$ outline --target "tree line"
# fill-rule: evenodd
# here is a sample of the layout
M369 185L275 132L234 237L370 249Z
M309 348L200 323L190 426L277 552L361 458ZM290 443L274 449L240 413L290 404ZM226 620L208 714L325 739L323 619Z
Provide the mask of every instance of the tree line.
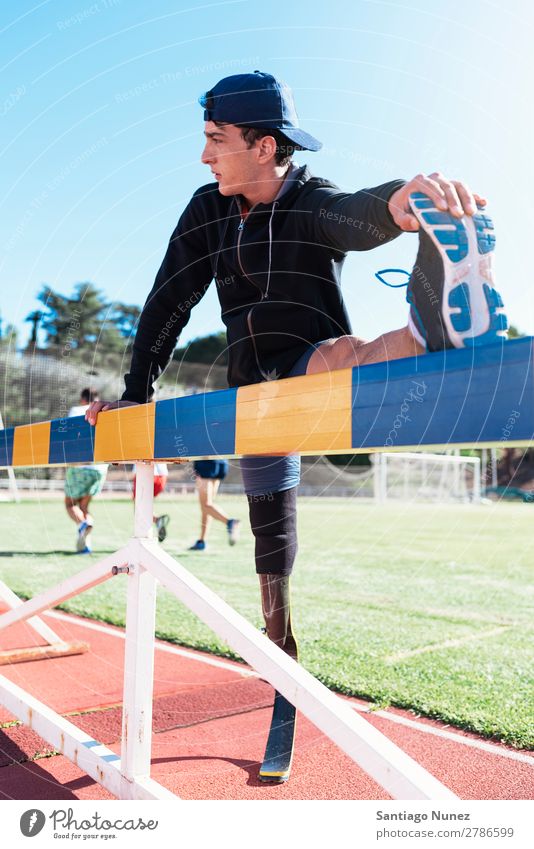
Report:
M43 308L32 311L24 320L32 326L27 348L29 352L60 353L68 347L70 354L85 354L90 350L93 358L105 357L116 354L126 358L131 350L141 310L139 305L108 301L103 291L90 282L79 282L74 285L70 296L61 294L45 283L36 296ZM210 365L226 366L228 362L226 336L222 331L194 339L185 346L176 349L173 358L178 361ZM17 346L17 328L12 324L3 325L0 316L0 349L10 347L13 351ZM524 335L512 324L509 329L509 338L516 338Z
M90 282L79 282L74 285L70 295L64 295L47 284L43 285L36 298L43 306L30 312L24 320L32 327L26 349L30 353L37 352L60 355L67 347L71 354L86 354L90 350L93 357L107 357L114 354L128 356L132 347L141 310L139 305L107 300L103 291ZM222 366L227 366L226 338L224 331L195 339L185 346L176 349L174 359L179 361ZM17 329L15 325L3 322L0 315L0 348L17 349Z

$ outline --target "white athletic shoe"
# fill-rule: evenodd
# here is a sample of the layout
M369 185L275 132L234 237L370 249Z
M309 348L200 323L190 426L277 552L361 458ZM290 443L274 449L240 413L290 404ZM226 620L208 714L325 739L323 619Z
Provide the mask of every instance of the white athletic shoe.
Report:
M76 551L79 553L90 553L91 549L91 533L94 527L83 520L78 529L78 534L76 544Z
M408 284L407 299L411 306L408 324L415 338L430 351L478 346L505 340L508 325L501 296L495 288L492 262L495 245L493 222L482 208L471 216L466 215L459 219L446 211L438 210L431 199L422 193L411 193L410 206L420 225L418 255Z

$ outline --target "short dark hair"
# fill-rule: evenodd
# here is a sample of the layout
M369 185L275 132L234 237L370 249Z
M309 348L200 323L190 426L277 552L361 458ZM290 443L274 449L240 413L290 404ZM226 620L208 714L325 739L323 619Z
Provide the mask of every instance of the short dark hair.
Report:
M241 130L242 136L249 148L258 140L267 136L271 136L275 139L276 143L275 161L278 166L284 166L289 164L293 155L296 150L302 150L303 148L289 140L280 130L271 128L259 128L236 124ZM218 122L213 122L218 126L224 126L226 122Z
M81 400L85 401L86 403L90 403L96 400L99 400L99 393L88 388L86 388L81 391L80 396Z

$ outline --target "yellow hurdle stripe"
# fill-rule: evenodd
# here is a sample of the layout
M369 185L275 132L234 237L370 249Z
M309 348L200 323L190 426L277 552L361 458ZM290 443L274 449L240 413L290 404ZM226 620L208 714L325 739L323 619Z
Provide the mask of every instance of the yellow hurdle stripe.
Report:
M260 770L260 775L266 777L282 777L289 774L290 770L290 768L286 769L287 770L277 772L267 771Z
M14 431L13 456L13 466L39 466L48 465L49 460L50 429L51 425L50 421L31 425L25 425L16 427Z
M337 450L351 451L352 435L351 403L352 397L352 369L335 371L241 387L237 390L236 421L236 454L282 454L292 452L316 451L320 453Z
M96 429L94 456L95 462L113 462L141 460L152 460L154 456L155 404L150 403L116 410L112 410L99 414Z

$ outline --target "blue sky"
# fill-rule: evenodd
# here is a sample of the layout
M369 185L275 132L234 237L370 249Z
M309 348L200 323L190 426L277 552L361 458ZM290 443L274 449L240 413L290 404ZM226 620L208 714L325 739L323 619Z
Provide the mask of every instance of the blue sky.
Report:
M38 305L34 296L44 282L68 294L76 281L90 280L104 290L109 299L141 304L149 291L175 223L195 188L212 180L207 167L200 164L203 124L198 96L225 75L258 69L279 75L293 88L301 125L325 143L321 153L300 153L297 161L349 191L437 168L489 197L497 231L497 278L511 321L527 332L534 333L534 301L530 261L533 177L532 154L532 45L534 13L520 0L500 4L478 0L387 2L368 0L287 3L240 0L207 3L125 0L23 2L1 5L0 22L3 61L0 102L3 130L0 140L2 187L0 199L2 318L21 327L22 342L30 331L23 318ZM405 291L388 289L376 281L374 272L385 267L411 268L418 238L409 234L370 253L349 255L344 272L344 292L355 332L365 339L406 323ZM182 334L182 342L222 327L213 285Z

